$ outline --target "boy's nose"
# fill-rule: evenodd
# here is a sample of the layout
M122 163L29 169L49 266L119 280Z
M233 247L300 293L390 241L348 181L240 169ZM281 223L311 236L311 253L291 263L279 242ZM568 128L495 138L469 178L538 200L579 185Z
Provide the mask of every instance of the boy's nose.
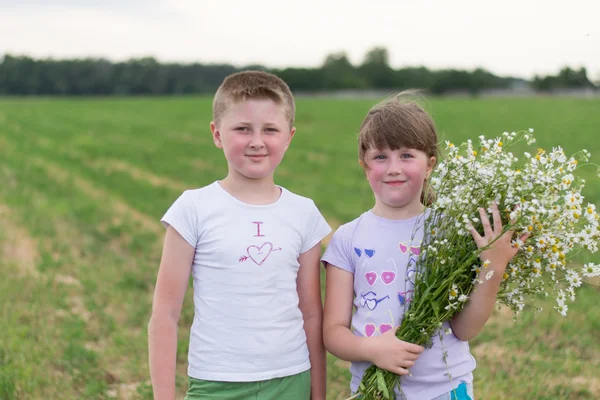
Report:
M264 142L262 139L262 135L259 133L255 133L254 135L253 133L249 146L252 148L259 148L264 147Z

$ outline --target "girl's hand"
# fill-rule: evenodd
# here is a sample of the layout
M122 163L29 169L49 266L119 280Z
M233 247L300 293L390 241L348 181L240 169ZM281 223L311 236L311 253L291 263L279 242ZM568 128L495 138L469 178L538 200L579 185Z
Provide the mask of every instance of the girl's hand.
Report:
M503 228L499 211L495 200L491 206L492 210L493 226L492 228L486 211L481 207L479 210L483 227L483 237L471 224L470 231L478 247L481 248L488 246L491 242L495 242L488 248L480 253L480 259L485 262L489 261L490 265L496 273L503 274L506 267L512 258L516 255L518 248L512 245L512 238L514 231L510 230L502 233ZM520 241L525 241L529 235L525 234L520 237Z
M396 329L391 329L380 336L369 338L370 345L369 354L372 355L369 361L381 368L398 375L404 375L409 374L409 370L414 364L420 354L424 351L424 347L400 340L395 335Z

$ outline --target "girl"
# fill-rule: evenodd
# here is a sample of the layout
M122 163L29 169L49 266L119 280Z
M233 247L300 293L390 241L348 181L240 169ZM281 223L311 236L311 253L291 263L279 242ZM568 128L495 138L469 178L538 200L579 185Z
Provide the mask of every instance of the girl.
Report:
M402 376L396 395L398 399L420 400L435 399L473 399L472 373L476 364L467 342L478 334L491 314L504 269L517 250L511 246L511 231L503 234L498 209L492 204L493 227L484 210L480 210L484 231L483 236L471 228L471 233L480 248L502 235L490 248L481 253L481 259L490 261L489 269L495 271L490 284L480 286L471 296L463 311L441 327L447 332L442 341L435 335L432 349L428 349L396 339L395 330L400 324L406 307L411 301L414 268L423 235L423 214L426 210L422 202L425 184L436 163L438 151L436 129L430 116L414 102L403 103L397 98L375 106L368 113L362 124L359 135L359 160L375 197L374 207L336 231L322 259L326 269L326 285L324 327L325 348L335 356L351 362L351 391L355 393L366 369L372 364Z

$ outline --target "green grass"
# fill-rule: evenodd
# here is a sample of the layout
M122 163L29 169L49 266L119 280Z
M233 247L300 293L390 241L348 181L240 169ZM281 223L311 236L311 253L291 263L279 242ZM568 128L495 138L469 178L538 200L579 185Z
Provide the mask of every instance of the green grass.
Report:
M203 186L224 176L226 165L221 153L213 145L209 130L211 98L161 98L153 99L0 99L0 318L0 399L151 399L147 365L147 327L163 232L158 220L183 189ZM475 386L478 399L591 399L600 397L600 311L595 308L599 292L597 287L584 287L565 320L551 310L552 302L541 302L548 309L541 314L524 313L516 323L502 311L495 314L471 347L478 361ZM372 101L298 99L297 134L276 176L278 182L294 192L313 198L333 226L348 221L372 205L372 196L356 158L356 132ZM587 147L597 163L600 144L595 138L600 123L599 100L537 98L533 99L433 99L427 105L443 138L458 142L484 134L492 137L511 130L536 128L539 147L563 146L568 153ZM347 363L328 357L329 399L345 399L349 393ZM178 351L179 371L177 383L181 395L185 391L187 332L192 320L191 291L187 294L182 317ZM583 172L589 183L583 195L600 206L600 184L592 167Z

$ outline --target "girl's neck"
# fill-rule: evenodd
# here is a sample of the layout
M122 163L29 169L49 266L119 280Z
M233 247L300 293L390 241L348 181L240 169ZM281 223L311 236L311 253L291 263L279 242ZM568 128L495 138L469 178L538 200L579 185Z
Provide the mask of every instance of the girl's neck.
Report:
M403 220L412 218L417 216L423 212L425 208L420 202L412 204L407 205L402 207L391 207L381 202L377 201L371 211L376 215L380 217L392 220Z
M251 179L239 176L230 173L223 180L219 181L220 186L231 195L240 201L248 204L257 205L266 205L274 203L278 200L281 195L281 189L274 183L272 175L261 179Z

